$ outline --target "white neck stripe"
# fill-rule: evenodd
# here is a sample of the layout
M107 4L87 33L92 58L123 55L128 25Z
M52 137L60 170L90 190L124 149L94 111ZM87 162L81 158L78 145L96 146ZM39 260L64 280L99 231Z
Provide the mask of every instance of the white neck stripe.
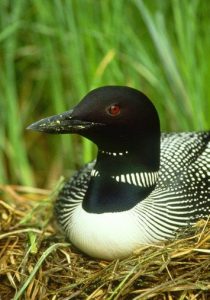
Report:
M117 157L115 156L123 156L128 154L129 152L127 150L123 152L111 152L103 150L99 150L99 152L105 155L113 156Z
M115 176L112 176L112 178L116 180L118 182L120 182L132 184L136 186L147 187L151 186L155 184L158 178L158 172L141 172L139 173L128 173Z
M126 183L137 186L144 187L148 187L153 186L156 182L158 178L158 171L154 172L149 172L131 173L121 174L112 176L110 176L118 182ZM98 170L92 169L91 174L92 177L96 177L101 175L100 174Z
M100 176L99 171L94 169L92 169L91 174L92 177Z

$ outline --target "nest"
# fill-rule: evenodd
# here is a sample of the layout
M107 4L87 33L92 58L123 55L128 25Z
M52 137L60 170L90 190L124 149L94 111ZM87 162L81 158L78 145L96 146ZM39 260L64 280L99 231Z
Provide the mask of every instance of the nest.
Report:
M33 300L37 299L52 300L60 299L64 300L77 299L107 299L111 300L122 299L210 299L210 220L201 220L194 226L188 229L174 240L159 244L141 247L129 258L109 262L88 257L72 247L58 231L54 223L53 212L53 205L57 190L51 194L49 191L17 186L1 186L0 209L0 299L7 300L28 299Z

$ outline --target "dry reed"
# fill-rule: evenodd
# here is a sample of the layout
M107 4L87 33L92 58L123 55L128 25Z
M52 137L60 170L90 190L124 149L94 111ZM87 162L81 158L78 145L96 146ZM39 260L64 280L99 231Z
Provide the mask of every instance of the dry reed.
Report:
M129 258L109 262L90 258L81 253L64 240L63 236L58 232L53 216L53 204L56 193L51 194L45 190L16 186L0 186L0 299L7 300L28 299L33 300L37 299L52 300L60 299L64 300L77 299L106 299L110 300L125 299L170 299L210 299L210 221L201 221L178 236L175 240L155 245L142 247Z

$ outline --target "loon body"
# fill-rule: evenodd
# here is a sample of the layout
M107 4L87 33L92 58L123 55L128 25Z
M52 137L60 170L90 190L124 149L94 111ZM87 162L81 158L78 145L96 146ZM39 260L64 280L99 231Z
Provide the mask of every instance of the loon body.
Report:
M132 88L115 86L107 86L92 91L73 109L64 113L44 119L33 124L28 128L50 133L77 133L91 139L98 147L97 159L83 167L65 185L58 197L55 208L57 219L66 235L74 245L90 256L106 259L111 259L124 257L130 254L142 244L149 244L174 237L178 229L182 228L194 223L201 218L207 218L210 213L210 132L186 133L160 133L159 119L155 108L148 98L140 92Z

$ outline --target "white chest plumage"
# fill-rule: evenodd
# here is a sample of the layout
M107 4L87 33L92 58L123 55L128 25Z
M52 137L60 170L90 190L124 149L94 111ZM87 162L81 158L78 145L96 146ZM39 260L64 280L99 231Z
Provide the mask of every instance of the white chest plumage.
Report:
M130 254L142 244L148 244L152 242L151 237L142 225L139 217L134 208L128 211L112 213L105 213L101 214L89 213L84 210L80 204L75 209L70 222L66 229L67 236L75 246L91 256L100 258L109 259L124 257Z

